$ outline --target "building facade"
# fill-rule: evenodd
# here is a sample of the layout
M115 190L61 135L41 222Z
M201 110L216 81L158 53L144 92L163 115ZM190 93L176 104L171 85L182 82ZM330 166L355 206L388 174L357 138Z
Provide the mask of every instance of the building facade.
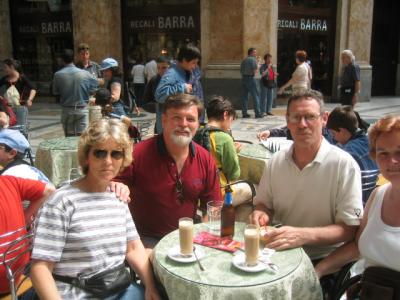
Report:
M203 86L207 95L222 94L238 103L241 92L239 66L249 47L256 47L260 56L270 53L279 74L278 81L280 85L287 81L294 70L294 52L300 48L307 52L314 72L313 87L322 91L329 101L337 101L337 87L341 69L340 52L345 49L351 49L356 57L356 63L360 64L362 86L361 101L368 101L372 95L400 95L399 24L387 17L388 13L394 14L399 4L394 0L382 4L372 0L180 0L101 0L89 1L67 0L0 0L0 59L14 57L21 60L28 76L37 82L42 94L48 93L52 74L59 68L55 58L57 53L64 48L76 49L79 43L84 42L91 46L91 58L97 62L107 57L114 57L119 61L128 80L132 65L140 61L146 61L162 54L175 58L179 46L189 42L199 47L202 53ZM391 28L390 55L384 52L387 42L381 32L382 28ZM391 77L382 80L383 73Z

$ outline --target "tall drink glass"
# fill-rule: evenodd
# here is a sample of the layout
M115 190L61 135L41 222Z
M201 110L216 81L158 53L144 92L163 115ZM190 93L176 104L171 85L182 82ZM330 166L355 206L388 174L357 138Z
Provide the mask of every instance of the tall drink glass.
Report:
M250 225L246 225L244 232L245 246L245 257L246 265L248 266L252 266L257 265L259 253L259 247L260 231L258 226L253 224L248 224Z
M223 203L222 201L208 201L207 205L208 227L210 232L214 234L218 235L220 234L221 220L221 211Z
M180 247L180 251L182 255L192 255L193 251L193 219L189 218L180 218L179 221L179 235Z

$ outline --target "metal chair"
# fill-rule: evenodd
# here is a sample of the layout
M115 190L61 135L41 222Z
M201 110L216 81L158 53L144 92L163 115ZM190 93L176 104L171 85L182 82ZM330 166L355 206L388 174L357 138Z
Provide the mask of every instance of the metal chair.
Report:
M29 273L30 261L26 254L31 253L32 245L32 241L33 233L31 232L25 233L26 227L22 227L12 232L9 232L0 236L0 243L1 263L5 268L6 273L9 283L11 300L18 299L18 293L20 288L29 280L27 288L31 287L30 279L24 275Z
M339 287L338 285L337 289L330 299L334 300L338 300L342 299L343 295L347 294L347 292L349 289L351 287L355 285L360 282L362 278L362 274L360 274L353 277L349 278L347 278ZM356 299L358 295L357 295L359 292L359 290L355 290L357 291L354 291L356 297L352 297L348 298L346 296L346 299Z
M221 187L221 189L226 187L228 186L232 186L243 183L247 184L250 188L251 192L251 194L250 198L246 199L239 204L235 204L235 220L239 222L247 222L248 220L249 215L251 214L253 210L254 204L253 200L256 195L256 190L254 186L250 181L244 180L240 180L233 182Z
M375 188L377 183L378 176L380 172L377 168L372 170L363 170L361 171L362 189L362 198L364 207L371 193Z
M251 192L251 198L247 199L245 202L249 201L251 199L252 204L254 200L254 198L256 195L256 190L252 182L251 182L247 180L238 180L233 182L232 182L220 187L221 189L225 189L226 187L235 185L241 183L245 183L250 186Z
M13 130L17 130L21 132L29 142L29 123L27 123L27 126L21 125L10 126L9 129ZM28 159L31 166L34 166L34 158L31 147L25 150L25 157Z

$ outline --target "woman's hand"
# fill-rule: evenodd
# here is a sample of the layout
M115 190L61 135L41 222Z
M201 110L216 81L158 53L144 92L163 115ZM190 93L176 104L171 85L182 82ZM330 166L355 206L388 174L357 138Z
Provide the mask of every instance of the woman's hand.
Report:
M156 288L147 288L146 286L145 291L145 300L161 300L161 297L160 297Z
M29 107L33 106L32 105L32 101L34 100L31 99L29 99L26 101L26 105Z
M139 107L135 105L134 110L138 117L139 115L140 117L140 112L141 114Z

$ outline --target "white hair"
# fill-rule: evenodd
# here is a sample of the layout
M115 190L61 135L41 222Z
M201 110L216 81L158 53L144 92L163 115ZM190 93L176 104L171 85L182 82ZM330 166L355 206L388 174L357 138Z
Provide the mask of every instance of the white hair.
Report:
M352 63L355 63L355 57L353 53L350 49L346 49L342 51L341 54L341 55L345 55L345 56L349 57Z

